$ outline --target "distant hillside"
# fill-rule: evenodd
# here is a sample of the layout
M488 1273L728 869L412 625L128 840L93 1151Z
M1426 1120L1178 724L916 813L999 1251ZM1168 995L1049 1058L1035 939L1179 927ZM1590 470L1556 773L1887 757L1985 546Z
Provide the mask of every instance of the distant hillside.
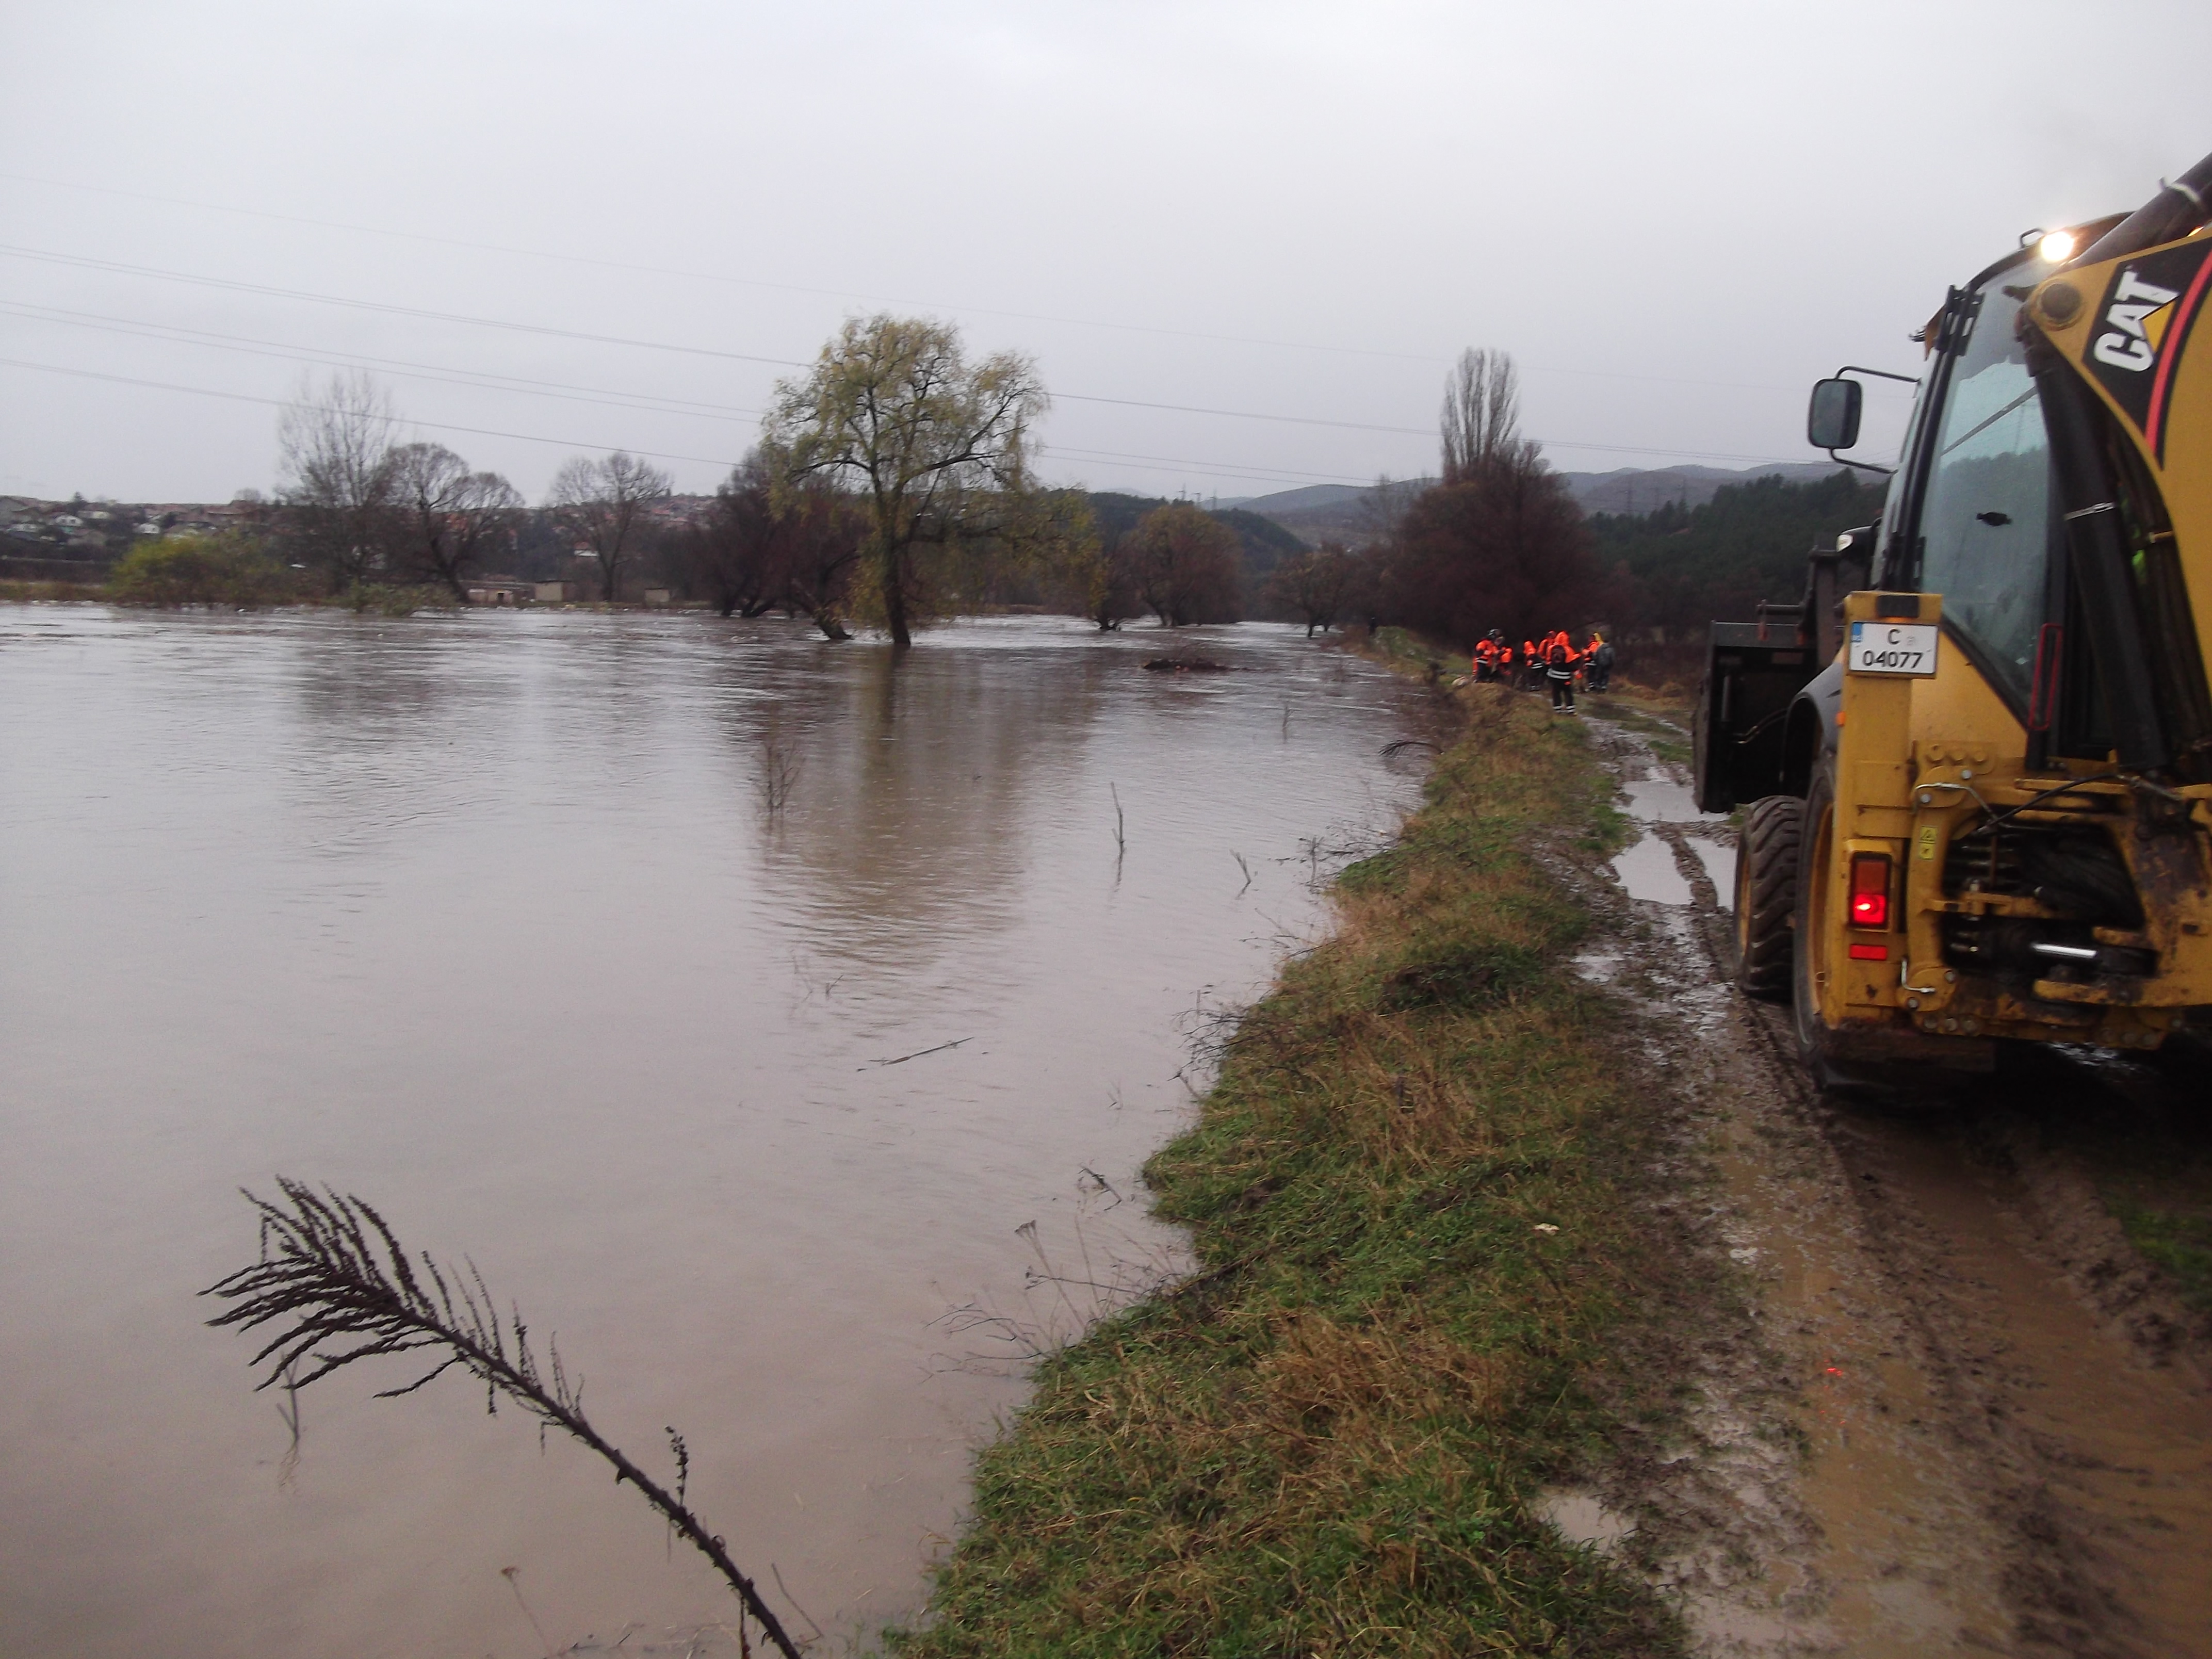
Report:
M1208 514L1237 532L1248 580L1248 590L1271 573L1283 557L1303 551L1305 544L1297 535L1279 522L1243 508L1216 507ZM1117 492L1091 492L1087 496L1101 544L1109 547L1151 510L1169 503L1164 499L1144 497Z
M1841 470L1832 462L1774 464L1734 471L1695 465L1650 470L1625 468L1605 473L1565 472L1559 475L1586 514L1642 514L1668 504L1685 510L1708 504L1720 489L1771 476L1796 484L1817 482ZM1331 539L1358 547L1382 535L1391 514L1382 490L1402 503L1437 480L1424 477L1376 486L1317 485L1235 501L1237 509L1271 520L1310 546Z
M1845 469L1831 461L1771 465L1735 471L1693 465L1651 470L1625 468L1605 473L1567 472L1560 475L1586 514L1645 514L1668 503L1685 509L1705 505L1722 488L1741 485L1757 478L1774 477L1795 484L1817 482Z
M1364 487L1321 485L1255 498L1242 504L1241 511L1267 520L1292 533L1302 544L1310 546L1332 540L1358 548L1383 535L1395 512L1437 480L1425 477Z
M1886 486L1840 469L1809 482L1769 475L1718 487L1705 503L1684 508L1669 501L1647 514L1595 514L1589 521L1602 563L1626 575L1629 598L1615 625L1632 633L1662 628L1668 639L1702 639L1710 621L1750 618L1759 598L1794 602L1803 588L1806 553L1840 532L1874 521L1880 514Z

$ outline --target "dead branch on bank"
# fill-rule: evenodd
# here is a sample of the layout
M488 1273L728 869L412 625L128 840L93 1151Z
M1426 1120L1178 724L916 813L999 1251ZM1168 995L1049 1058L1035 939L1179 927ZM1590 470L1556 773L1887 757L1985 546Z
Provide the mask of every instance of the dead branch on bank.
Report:
M249 1362L270 1367L256 1390L279 1384L296 1391L358 1360L418 1352L442 1358L415 1382L377 1393L378 1399L410 1395L456 1365L485 1383L488 1412L504 1396L546 1427L557 1425L599 1455L722 1573L750 1616L786 1659L799 1659L799 1650L717 1537L686 1507L600 1435L580 1410L581 1377L569 1378L556 1345L549 1345L545 1369L539 1364L518 1308L505 1318L472 1261L464 1273L441 1266L426 1252L412 1261L380 1213L363 1200L279 1176L283 1206L246 1193L261 1223L260 1259L203 1291L234 1304L207 1324L251 1330L274 1323L282 1328ZM353 1345L323 1352L323 1344Z

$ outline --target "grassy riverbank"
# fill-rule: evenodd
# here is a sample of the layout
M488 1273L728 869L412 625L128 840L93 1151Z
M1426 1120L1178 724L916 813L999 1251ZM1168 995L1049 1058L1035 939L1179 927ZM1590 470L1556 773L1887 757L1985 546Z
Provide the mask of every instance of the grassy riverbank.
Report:
M1236 1031L1197 1124L1148 1166L1161 1213L1191 1228L1204 1271L1177 1290L1129 1310L1042 1366L1036 1400L979 1466L974 1522L941 1570L927 1622L892 1639L910 1655L1665 1654L1678 1650L1673 1618L1640 1583L1566 1543L1531 1512L1540 1488L1591 1453L1644 1385L1607 1371L1607 1343L1660 1264L1648 1260L1629 1194L1647 1153L1644 1121L1608 1077L1607 1014L1568 966L1586 916L1528 849L1578 860L1604 856L1617 833L1607 781L1577 728L1526 697L1463 693L1470 717L1396 846L1346 872L1335 937L1296 961Z

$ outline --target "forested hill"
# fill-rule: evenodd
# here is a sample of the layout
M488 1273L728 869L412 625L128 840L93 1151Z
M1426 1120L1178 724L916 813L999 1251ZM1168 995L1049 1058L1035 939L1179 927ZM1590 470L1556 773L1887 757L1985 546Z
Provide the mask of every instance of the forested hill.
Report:
M1231 528L1239 538L1241 556L1249 582L1265 580L1281 559L1305 550L1305 544L1288 529L1254 513L1233 508L1213 510L1208 515ZM1110 548L1148 512L1170 503L1164 498L1149 498L1115 492L1091 492L1088 498L1101 545Z
M1806 555L1816 543L1879 518L1885 490L1882 480L1841 471L1818 482L1792 483L1774 475L1719 489L1708 503L1686 509L1670 503L1647 514L1596 514L1588 520L1605 568L1626 570L1631 599L1617 625L1639 630L1658 624L1673 638L1689 629L1693 637L1714 619L1749 619L1759 599L1794 602L1803 588Z

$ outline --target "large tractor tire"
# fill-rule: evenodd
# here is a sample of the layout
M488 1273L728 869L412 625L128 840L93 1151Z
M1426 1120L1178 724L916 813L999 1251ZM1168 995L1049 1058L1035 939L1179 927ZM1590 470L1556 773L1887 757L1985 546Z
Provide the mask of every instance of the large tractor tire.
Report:
M1833 779L1825 767L1817 771L1802 811L1799 831L1799 878L1796 884L1790 980L1793 1029L1800 1057L1817 1090L1830 1096L1858 1097L1883 1089L1886 1079L1862 1067L1844 1063L1838 1036L1820 1015L1814 978L1822 953L1822 935L1838 927L1832 884L1824 876L1833 866L1837 820Z
M1759 799L1747 811L1738 841L1734 900L1737 948L1737 986L1747 997L1771 1002L1788 1002L1792 994L1794 916L1805 802L1794 796L1778 795Z

